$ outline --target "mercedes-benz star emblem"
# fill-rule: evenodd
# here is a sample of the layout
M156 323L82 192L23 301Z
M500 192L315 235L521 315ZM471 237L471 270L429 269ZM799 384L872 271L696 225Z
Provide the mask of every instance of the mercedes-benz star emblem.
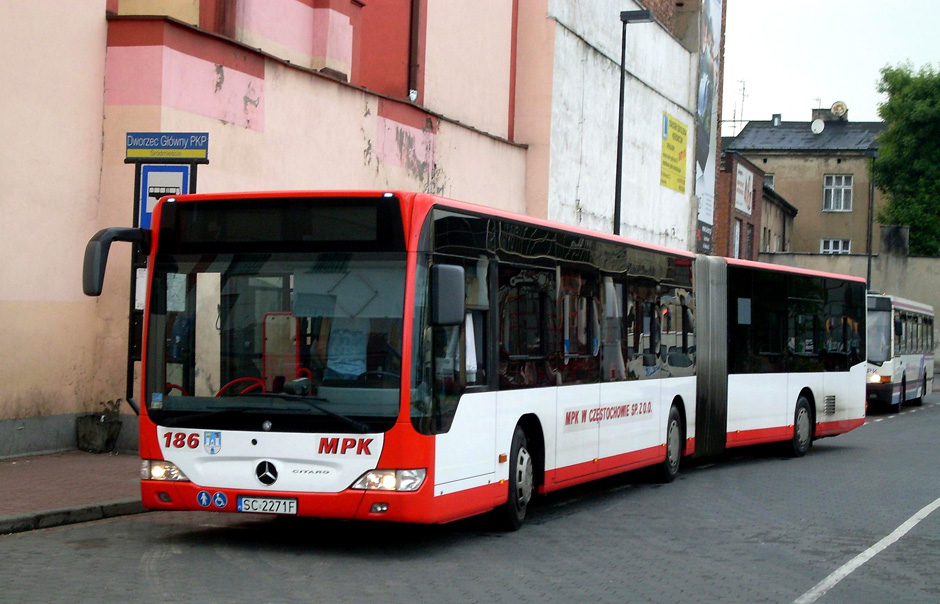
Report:
M270 461L262 461L256 468L256 476L261 483L267 486L269 486L276 482L278 474L275 466Z

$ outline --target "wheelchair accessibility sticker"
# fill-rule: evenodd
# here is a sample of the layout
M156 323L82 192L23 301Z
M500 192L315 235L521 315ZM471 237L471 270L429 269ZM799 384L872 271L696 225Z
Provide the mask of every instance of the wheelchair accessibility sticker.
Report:
M213 505L218 508L223 509L227 506L227 496L221 492L217 492L211 495L208 491L202 490L197 495L197 501L200 506L204 508L207 508Z

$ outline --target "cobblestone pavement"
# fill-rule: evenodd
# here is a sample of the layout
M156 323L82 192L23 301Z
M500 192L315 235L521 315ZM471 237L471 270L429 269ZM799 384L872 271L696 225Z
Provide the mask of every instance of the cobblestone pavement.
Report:
M541 498L521 532L491 533L484 518L435 527L254 517L212 513L151 513L0 537L0 600L22 602L154 601L159 602L589 602L593 603L656 602L793 602L888 535L940 496L940 407L932 396L926 405L895 415L873 416L866 425L846 435L818 441L804 459L787 459L772 448L751 448L685 468L673 484L656 485L637 472ZM811 601L823 603L940 603L940 511L928 515L900 538Z

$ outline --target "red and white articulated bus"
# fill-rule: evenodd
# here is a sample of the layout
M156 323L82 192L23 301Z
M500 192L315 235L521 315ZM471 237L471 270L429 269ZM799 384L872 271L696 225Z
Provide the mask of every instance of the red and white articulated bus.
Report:
M140 413L142 503L150 509L272 513L332 518L442 523L494 510L494 517L510 530L521 526L532 496L637 468L651 467L667 481L675 477L683 456L712 455L734 446L781 441L796 456L804 455L814 439L846 432L865 422L865 284L863 279L682 252L424 194L393 192L274 192L168 197L156 204L151 230L105 228L88 243L85 258L84 292L99 295L111 241L137 241L149 256Z

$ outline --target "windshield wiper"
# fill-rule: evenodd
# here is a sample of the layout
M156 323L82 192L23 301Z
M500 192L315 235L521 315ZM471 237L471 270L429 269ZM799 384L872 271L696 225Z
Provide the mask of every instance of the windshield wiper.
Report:
M255 407L239 406L241 407L223 407L203 412L186 415L182 415L165 420L160 424L168 427L180 425L193 420L198 420L210 417L216 417L220 415L237 414L252 410L260 410Z
M329 409L318 403L330 403L328 399L307 394L297 394L289 392L276 393L272 392L263 393L259 392L242 393L241 396L250 397L275 397L283 400L300 402L319 411L325 415L341 421L363 433L367 433L371 431L370 426L352 418ZM290 390L289 385L302 380L306 380L309 386L308 378L299 378L285 384L285 391Z

